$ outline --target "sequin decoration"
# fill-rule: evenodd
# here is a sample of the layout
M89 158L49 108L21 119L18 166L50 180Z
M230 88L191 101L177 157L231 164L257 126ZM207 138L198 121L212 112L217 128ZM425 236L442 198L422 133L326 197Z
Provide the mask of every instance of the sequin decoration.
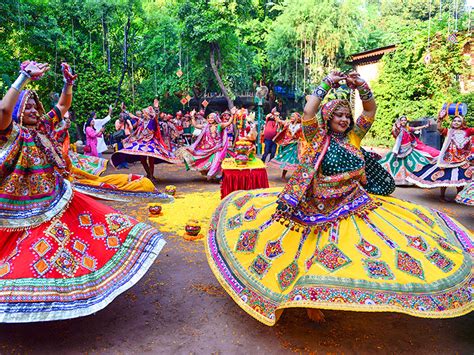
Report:
M294 261L291 263L279 273L277 277L280 288L284 291L285 290L294 282L299 272L299 268L296 261Z
M50 268L50 265L43 259L41 259L36 262L35 262L33 266L34 270L38 273L39 276L42 276L47 273L47 272Z
M267 242L265 249L265 256L271 259L273 259L283 254L283 251L280 238L279 239L275 241L271 241Z
M328 270L332 272L341 268L352 262L336 245L331 243L325 246L322 250L317 252L316 261L318 262Z
M367 132L373 123L374 122L374 118L373 117L369 117L362 115L360 115L356 121L356 123L357 127L358 127L365 132Z
M371 221L371 219L366 216L361 217L367 225L368 225L370 229L376 233L378 237L380 237L390 248L394 249L398 247L398 245L393 241L384 233L382 232L380 228Z
M126 229L131 227L132 223L131 222L127 216L115 213L111 213L106 215L106 219L108 226L109 230L113 233L119 233Z
M107 247L113 249L119 248L120 244L120 241L118 237L113 235L111 236L109 236L106 241L107 241Z
M338 239L339 235L337 229L337 227L333 226L331 226L329 234L329 242L337 244L338 243ZM338 224L337 226L339 226Z
M87 248L87 244L79 240L75 240L73 244L73 249L81 254L84 254L86 252Z
M87 269L91 271L95 271L97 266L97 262L96 259L91 256L87 255L82 256L82 260L81 265Z
M72 254L68 251L64 249L59 251L54 261L54 264L57 270L62 274L69 277L73 277L78 267L78 266L77 262Z
M438 250L436 249L430 253L426 256L428 260L439 268L445 273L451 271L454 265L454 262L448 258Z
M228 230L232 230L238 228L242 226L243 222L241 214L240 213L228 219L227 224L227 228Z
M396 252L396 264L398 269L413 276L424 280L424 272L421 263L412 257L407 253L398 249Z
M78 216L79 221L79 225L83 227L88 227L92 226L92 218L90 214L88 213L83 213Z
M454 252L457 250L455 249L448 243L446 239L439 237L436 240L437 242L445 251Z
M414 209L413 212L416 215L424 222L427 224L431 227L433 226L435 222L431 219L428 216L418 209Z
M385 262L376 260L365 259L364 261L363 259L364 266L364 268L367 272L369 277L376 279L388 279L386 280L394 279L394 276L389 267Z
M259 233L259 230L246 230L242 231L237 242L236 247L236 251L245 252L253 252L255 248L257 241Z
M356 246L359 251L368 257L376 258L380 257L380 252L378 248L374 245L370 243L366 240L362 238Z
M408 240L408 246L409 246L422 252L425 253L429 250L428 244L426 242L421 236L411 236L407 235L405 236Z
M250 270L260 278L262 278L267 272L270 267L270 262L265 259L262 255L258 255L252 263L250 267Z
M70 237L70 231L66 224L65 224L58 220L56 220L51 223L49 227L45 230L45 235L52 237L61 244L62 244L68 241Z
M107 237L107 232L106 227L102 224L94 224L91 229L93 237L97 239L103 238Z
M260 211L260 209L258 209L254 206L253 205L245 212L244 219L244 220L248 222L251 221L255 220L257 216Z
M276 306L275 302L271 302L257 294L257 293L247 288L241 292L240 296L243 302L245 303L254 310L260 314L273 320L275 316L274 313Z
M10 274L10 264L7 262L0 264L0 278L6 276L9 272Z
M234 205L240 210L253 196L252 194L248 193L243 196L238 198L233 201Z
M33 245L33 250L41 257L42 257L50 251L52 247L51 246L45 239L41 238Z

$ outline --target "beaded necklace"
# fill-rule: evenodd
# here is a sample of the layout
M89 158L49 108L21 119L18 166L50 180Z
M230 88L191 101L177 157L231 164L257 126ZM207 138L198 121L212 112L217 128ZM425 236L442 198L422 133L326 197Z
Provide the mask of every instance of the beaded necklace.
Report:
M347 133L345 132L340 133L338 132L333 132L332 130L328 130L328 134L332 137L339 143L343 143L347 142Z

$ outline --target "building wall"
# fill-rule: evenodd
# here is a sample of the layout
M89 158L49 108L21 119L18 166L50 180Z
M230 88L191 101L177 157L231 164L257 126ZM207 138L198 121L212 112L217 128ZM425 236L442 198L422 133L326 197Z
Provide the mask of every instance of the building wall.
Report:
M371 85L378 77L380 70L381 62L372 63L359 65L354 68L360 75L364 79ZM356 99L354 109L354 116L357 117L362 113L362 102L356 93Z

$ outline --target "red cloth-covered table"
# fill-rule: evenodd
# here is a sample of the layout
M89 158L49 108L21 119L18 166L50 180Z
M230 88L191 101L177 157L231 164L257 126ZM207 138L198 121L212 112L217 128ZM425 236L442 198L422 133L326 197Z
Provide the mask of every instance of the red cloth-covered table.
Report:
M223 178L221 184L221 200L229 194L237 190L249 190L269 187L268 177L264 163L259 158L248 162L246 166L237 166L232 157L224 160L222 164Z

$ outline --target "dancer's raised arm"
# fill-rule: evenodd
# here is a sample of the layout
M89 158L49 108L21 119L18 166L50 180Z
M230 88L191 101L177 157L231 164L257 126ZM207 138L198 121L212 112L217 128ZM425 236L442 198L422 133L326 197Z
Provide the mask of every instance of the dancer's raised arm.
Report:
M71 67L66 63L64 61L61 65L63 74L64 86L60 97L58 102L56 106L57 106L61 113L61 115L63 118L65 114L69 109L72 102L72 95L73 91L72 90L74 83L77 78L77 74L72 74Z
M5 130L9 126L12 121L12 114L20 93L29 81L40 79L44 74L44 73L50 69L48 63L37 63L33 61L24 61L20 67L20 74L0 102L0 130Z
M329 75L325 77L311 95L306 97L307 99L302 120L305 121L310 121L315 120L315 116L318 111L322 101L327 94L331 88L335 88L339 87L339 81L345 79L344 73L337 71L332 71Z
M319 109L322 102L330 89L339 87L339 82L345 78L345 75L341 72L337 71L333 71L321 81L320 85L316 88L312 94L306 97L307 101L304 110L302 121L303 133L306 141L311 142L318 130L318 123L315 116Z
M362 114L366 117L374 118L376 111L376 104L371 90L367 83L364 79L360 77L359 73L354 71L346 75L346 81L347 85L352 89L357 89L359 93L360 98L362 101L363 110Z

